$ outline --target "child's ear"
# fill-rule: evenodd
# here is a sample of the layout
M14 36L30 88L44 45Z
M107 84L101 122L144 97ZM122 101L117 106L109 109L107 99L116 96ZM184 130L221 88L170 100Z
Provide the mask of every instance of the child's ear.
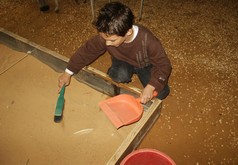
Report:
M126 34L128 36L130 36L133 32L132 28L128 30Z

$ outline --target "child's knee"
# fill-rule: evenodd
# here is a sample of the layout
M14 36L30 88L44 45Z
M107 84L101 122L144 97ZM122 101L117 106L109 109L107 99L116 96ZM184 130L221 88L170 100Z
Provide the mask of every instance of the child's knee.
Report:
M109 77L112 78L113 81L120 83L127 83L131 81L132 73L129 73L127 69L121 68L111 68L113 67L109 68L108 73Z
M163 100L164 99L169 95L170 91L170 86L169 88L168 83L164 88L159 94L157 97L159 99Z

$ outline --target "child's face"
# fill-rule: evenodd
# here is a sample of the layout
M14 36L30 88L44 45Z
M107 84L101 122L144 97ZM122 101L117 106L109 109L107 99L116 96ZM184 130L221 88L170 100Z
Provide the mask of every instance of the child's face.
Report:
M123 43L124 43L127 37L127 35L124 36L124 37L116 35L108 35L104 33L99 33L101 37L103 37L105 39L107 47L108 46L112 46L117 47L121 45Z

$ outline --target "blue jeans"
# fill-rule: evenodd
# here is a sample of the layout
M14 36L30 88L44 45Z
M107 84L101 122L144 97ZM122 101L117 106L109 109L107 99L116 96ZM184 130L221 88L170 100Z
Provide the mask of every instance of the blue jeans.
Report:
M112 66L109 68L108 73L108 74L112 79L113 80L119 83L129 83L131 80L131 76L132 78L133 74L137 74L138 77L140 81L144 87L147 85L150 80L151 74L150 74L152 66L153 65L148 66L144 68L137 68L133 66L126 62L112 58ZM168 84L164 87L164 89L160 91L157 97L158 98L162 100L166 98L169 95L170 91Z

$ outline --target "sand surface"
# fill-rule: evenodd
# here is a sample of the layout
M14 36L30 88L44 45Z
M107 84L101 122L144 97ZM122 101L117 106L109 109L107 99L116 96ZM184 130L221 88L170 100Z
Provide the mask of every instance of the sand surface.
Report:
M130 129L126 128L118 130L113 126L105 115L97 105L99 101L106 99L107 96L100 93L85 85L80 83L72 78L71 85L66 88L65 95L65 103L63 121L60 123L53 123L54 112L58 96L57 89L57 79L59 74L30 55L14 51L0 44L1 51L0 56L5 58L1 58L0 61L5 64L3 68L8 68L5 72L0 75L0 89L1 93L0 98L0 162L1 165L33 164L37 165L48 164L54 165L55 164L103 164L108 161L128 133ZM9 63L12 67L6 67ZM23 58L22 60L13 60Z

